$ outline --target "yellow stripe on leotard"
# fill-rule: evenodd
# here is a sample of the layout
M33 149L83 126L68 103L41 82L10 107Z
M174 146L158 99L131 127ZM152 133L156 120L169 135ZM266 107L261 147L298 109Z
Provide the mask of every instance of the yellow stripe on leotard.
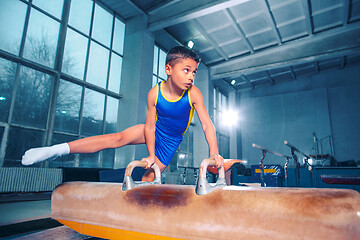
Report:
M157 87L156 90L155 107L156 109L158 98L158 94L159 90L158 92L159 88L159 83L157 83L156 86ZM158 113L156 110L156 115L155 120L156 122L158 117Z
M158 82L156 85L157 88L156 91L155 106L156 108L158 98L158 94L159 90L158 92L159 84Z
M163 82L160 82L160 90L163 97L163 98L169 102L176 102L180 100L183 96L185 92L184 90L183 92L179 98L174 100L171 100L166 97L163 93L163 84L161 84L165 81L161 81Z
M191 107L190 114L189 113L189 118L188 122L187 127L183 133L181 134L184 135L188 129L190 125L194 114L194 110L195 110L191 100L190 92L191 88L191 86L188 90L188 95L189 103Z

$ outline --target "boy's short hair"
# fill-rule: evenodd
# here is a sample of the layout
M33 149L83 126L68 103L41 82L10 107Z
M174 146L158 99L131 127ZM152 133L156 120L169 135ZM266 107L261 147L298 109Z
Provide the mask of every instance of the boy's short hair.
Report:
M176 46L178 47L174 47L169 50L166 56L166 65L169 64L172 66L182 59L190 58L197 62L198 63L200 62L200 58L199 57L195 52L190 49L183 46Z

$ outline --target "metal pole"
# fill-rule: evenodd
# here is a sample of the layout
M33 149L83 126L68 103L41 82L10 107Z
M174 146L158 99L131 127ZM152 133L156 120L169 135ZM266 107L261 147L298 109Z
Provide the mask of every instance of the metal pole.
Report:
M285 187L288 187L288 173L287 169L288 171L289 157L287 157L286 160L285 167L284 165L285 177Z
M259 164L261 172L260 173L261 187L265 187L264 178L264 166L263 161L265 157L266 153L266 150L262 150L263 156L260 161L260 164Z

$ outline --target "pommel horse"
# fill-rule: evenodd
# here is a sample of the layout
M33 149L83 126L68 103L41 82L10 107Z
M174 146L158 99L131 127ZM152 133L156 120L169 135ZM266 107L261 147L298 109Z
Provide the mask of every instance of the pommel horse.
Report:
M201 178L206 178L207 166L216 164L213 160L205 159L199 170L199 182L197 187L190 185L174 185L155 183L144 184L140 183L131 188L122 190L123 185L119 183L71 182L60 185L53 191L51 200L52 218L83 234L108 239L262 239L260 238L281 240L296 239L337 239L360 239L360 194L354 190L336 189L280 188L261 188L230 186L225 186L222 180L202 193L196 193L200 186L207 183L201 182ZM219 180L224 175L224 167L219 172ZM131 169L125 174L131 178ZM132 163L132 168L139 163Z

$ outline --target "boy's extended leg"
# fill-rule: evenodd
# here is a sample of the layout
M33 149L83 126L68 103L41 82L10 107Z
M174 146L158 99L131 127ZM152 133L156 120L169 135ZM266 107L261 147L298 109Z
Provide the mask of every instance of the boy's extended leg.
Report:
M103 135L94 136L77 140L67 143L58 144L53 146L47 147L34 148L26 151L22 158L22 165L30 165L39 162L47 160L52 160L61 156L66 155L70 153L92 153L97 152L104 149L111 148L118 148L126 145L141 144L145 143L144 130L144 124L140 124L126 129L120 133L116 133Z
M127 145L141 144L145 143L144 128L145 124L141 124L130 127L119 133L117 133L102 135L94 136L73 141L68 143L70 149L70 153L92 153L100 151L105 149L112 148L118 148Z

